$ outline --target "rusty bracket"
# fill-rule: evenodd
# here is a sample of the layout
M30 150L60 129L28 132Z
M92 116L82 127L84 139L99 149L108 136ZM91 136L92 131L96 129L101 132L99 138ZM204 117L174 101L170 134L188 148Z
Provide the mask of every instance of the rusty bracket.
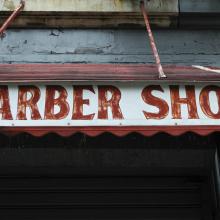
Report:
M142 13L144 17L144 22L145 20L146 27L150 41L150 44L155 58L157 67L159 74L159 78L166 78L166 76L163 70L158 52L154 38L151 28L147 12L145 9L145 5L144 1L140 1L140 6Z
M4 35L5 30L6 30L11 23L23 9L25 6L25 0L21 0L19 5L13 12L10 16L4 23L1 27L0 30L0 37L3 37Z

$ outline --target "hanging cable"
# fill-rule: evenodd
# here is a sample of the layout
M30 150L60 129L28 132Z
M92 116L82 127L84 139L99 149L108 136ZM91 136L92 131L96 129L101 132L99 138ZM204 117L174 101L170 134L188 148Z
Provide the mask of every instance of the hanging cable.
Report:
M143 14L146 26L146 27L150 41L150 44L155 58L157 67L159 74L159 78L166 78L166 76L163 70L158 52L153 35L150 25L150 24L147 12L145 9L145 5L144 1L140 1L140 6L142 13Z
M11 23L23 9L25 5L25 1L23 0L21 0L19 5L13 12L10 16L4 23L1 27L0 30L0 37L2 37L3 36L5 31Z

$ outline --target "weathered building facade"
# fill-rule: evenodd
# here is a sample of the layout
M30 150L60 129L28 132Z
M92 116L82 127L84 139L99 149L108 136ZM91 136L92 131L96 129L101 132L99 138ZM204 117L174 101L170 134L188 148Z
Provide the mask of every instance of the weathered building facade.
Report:
M167 78L159 79L140 7L140 0L98 0L94 1L84 0L26 0L24 8L1 37L0 44L0 118L0 219L169 219L219 219L220 178L219 173L219 81L220 33L219 29L220 3L216 0L155 0L145 1L160 58ZM0 21L2 25L20 3L20 0L0 0ZM156 108L146 108L145 103ZM57 106L63 111L60 115ZM28 102L31 96L33 101Z

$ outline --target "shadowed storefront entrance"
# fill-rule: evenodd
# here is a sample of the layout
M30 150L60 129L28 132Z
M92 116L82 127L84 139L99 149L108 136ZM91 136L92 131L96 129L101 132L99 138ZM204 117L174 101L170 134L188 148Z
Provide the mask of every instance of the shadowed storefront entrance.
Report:
M54 134L49 134L43 137L36 137L26 134L21 134L13 137L1 136L0 189L0 199L1 219L12 219L16 218L29 219L111 219L193 219L214 219L215 212L218 201L216 196L218 191L216 183L215 151L219 144L218 132L205 137L190 133L176 137L161 133L151 137L146 137L134 133L120 138L106 133L96 137L91 137L81 134L76 134L72 136L63 138Z

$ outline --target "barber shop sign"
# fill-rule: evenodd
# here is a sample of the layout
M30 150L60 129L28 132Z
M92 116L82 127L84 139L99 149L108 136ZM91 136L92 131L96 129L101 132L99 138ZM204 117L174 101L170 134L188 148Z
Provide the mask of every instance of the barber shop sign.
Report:
M167 126L190 125L220 125L220 85L216 84L180 84L117 83L89 83L85 84L79 83L69 83L29 84L18 84L10 83L8 84L0 85L0 126L8 127L15 126L98 126L157 126L162 125Z

